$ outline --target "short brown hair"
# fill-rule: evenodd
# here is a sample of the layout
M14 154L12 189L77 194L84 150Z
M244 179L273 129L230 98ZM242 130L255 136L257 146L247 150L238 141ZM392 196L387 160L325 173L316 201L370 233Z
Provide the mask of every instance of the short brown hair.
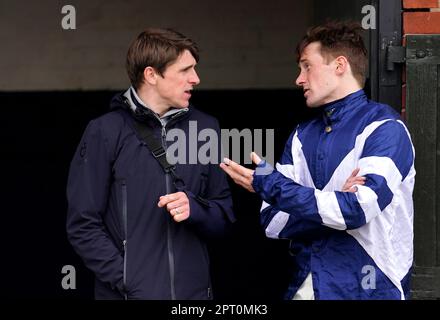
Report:
M199 61L199 51L195 42L177 31L170 29L148 28L140 34L131 44L126 57L126 69L132 85L137 90L143 81L143 73L146 67L150 66L156 70L162 76L169 64L173 63L185 50L189 50L197 62Z
M339 22L333 21L329 21L324 24L310 28L304 37L298 45L296 50L297 56L297 60L299 61L301 54L308 45L313 42L319 42L321 45L321 53L324 58L330 57L335 58L341 55L347 58L350 64L353 75L360 85L364 87L368 64L367 51L362 38L361 31L363 30L359 23L351 21Z

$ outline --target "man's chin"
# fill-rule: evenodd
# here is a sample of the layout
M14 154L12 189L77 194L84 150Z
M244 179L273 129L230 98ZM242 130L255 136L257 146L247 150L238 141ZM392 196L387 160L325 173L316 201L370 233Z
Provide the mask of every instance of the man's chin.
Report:
M317 106L312 102L310 102L306 100L306 106L309 108L313 108Z
M309 108L315 108L320 106L320 104L318 102L309 100L307 98L306 102L306 106Z
M189 102L185 103L184 103L177 105L174 106L175 108L180 109L188 108L189 106Z

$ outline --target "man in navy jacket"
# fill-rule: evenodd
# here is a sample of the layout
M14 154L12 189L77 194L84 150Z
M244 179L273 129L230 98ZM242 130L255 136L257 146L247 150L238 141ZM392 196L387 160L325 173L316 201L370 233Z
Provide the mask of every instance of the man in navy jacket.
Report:
M391 107L368 100L363 90L367 65L367 51L363 43L359 26L349 23L329 23L310 29L298 46L298 56L300 73L295 83L303 89L307 107L320 108L321 114L312 120L299 124L289 138L282 156L275 170L253 153L254 162L259 165L255 171L240 166L228 160L222 166L236 182L247 189L258 193L264 201L261 211L261 223L268 237L291 240L290 249L295 275L289 284L285 299L404 299L409 297L409 283L413 258L413 205L412 194L415 176L414 161L414 151L409 134L399 115ZM355 183L354 188L346 188L344 182L352 171L351 180L358 174L364 178L364 183Z
M225 174L218 166L218 158L205 164L188 160L193 157L187 147L190 143L189 131L191 126L196 127L198 132L205 129L214 130L220 142L220 129L216 119L201 112L188 105L192 90L200 81L195 69L198 59L198 50L194 42L178 32L168 29L156 29L150 28L140 34L131 45L127 54L126 67L132 86L124 93L116 95L112 100L110 112L90 122L86 129L71 163L67 189L68 206L67 227L68 239L85 264L95 275L95 298L103 299L212 299L209 269L209 260L206 244L208 238L222 235L235 218L232 211L232 201ZM136 129L136 121L151 128L156 140L160 142L166 151L168 143L167 134L169 130L182 132L184 139L178 143L185 158L175 165L175 174L165 172Z

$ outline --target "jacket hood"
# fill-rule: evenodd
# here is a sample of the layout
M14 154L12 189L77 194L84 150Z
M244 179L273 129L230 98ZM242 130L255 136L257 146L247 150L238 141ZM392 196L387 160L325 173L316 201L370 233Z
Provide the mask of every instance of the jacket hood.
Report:
M130 108L129 104L127 104L125 99L126 99L123 94L123 92L122 92L113 96L110 103L110 110L113 111L117 110L118 109L124 109L129 110Z

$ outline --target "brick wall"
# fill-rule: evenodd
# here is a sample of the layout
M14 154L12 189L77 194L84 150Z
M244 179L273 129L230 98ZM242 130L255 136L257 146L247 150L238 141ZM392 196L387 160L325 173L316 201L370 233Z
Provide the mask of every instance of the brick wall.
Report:
M403 3L404 10L403 17L403 34L435 34L440 33L440 0L404 0Z

